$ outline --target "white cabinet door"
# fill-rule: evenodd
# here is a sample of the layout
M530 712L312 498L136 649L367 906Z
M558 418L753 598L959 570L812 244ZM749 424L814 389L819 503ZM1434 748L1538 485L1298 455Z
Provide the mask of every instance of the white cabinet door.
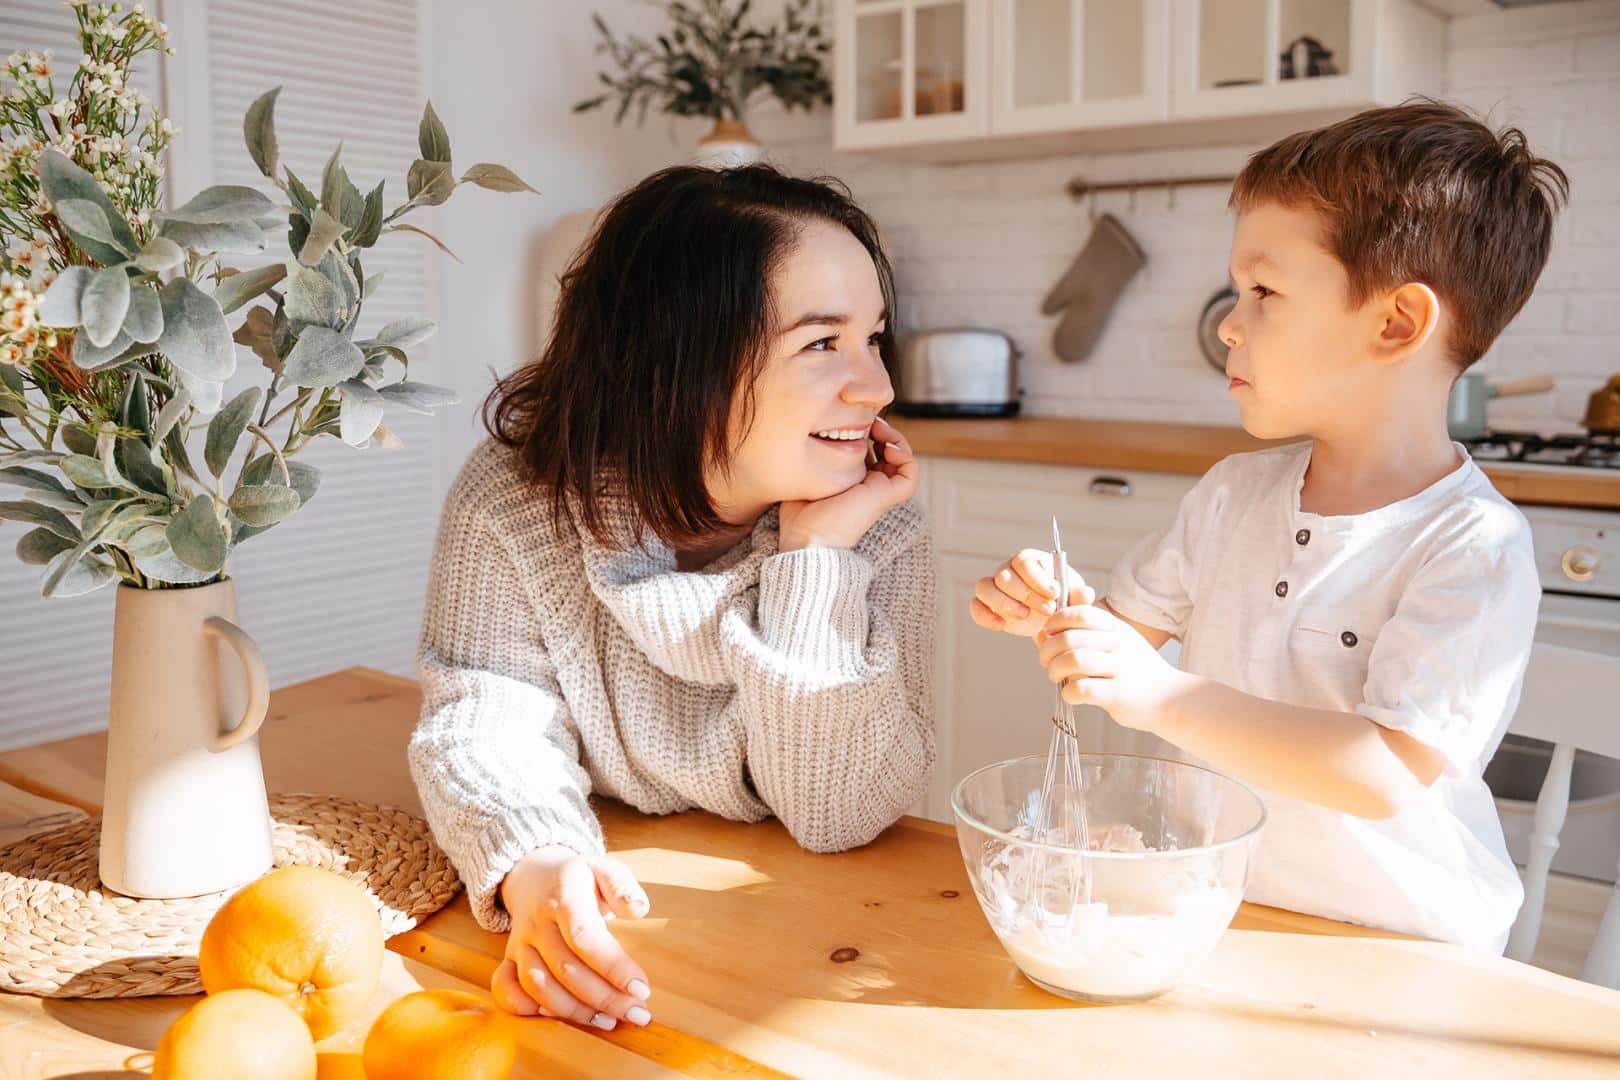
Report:
M1173 50L1170 113L1172 120L1248 116L1391 104L1414 92L1438 92L1443 71L1444 20L1408 0L1176 0L1172 15ZM1310 74L1311 70L1325 71L1324 50L1335 73Z
M1049 548L1052 516L1057 516L1073 564L1110 569L1142 536L1169 523L1197 478L1175 474L954 459L929 459L924 467L933 473L931 517L939 550L960 553L980 553L1004 559L1024 547Z
M1031 641L985 630L972 622L970 604L974 583L1022 546L1049 547L1050 517L1057 512L1072 564L1101 592L1113 563L1138 539L1172 520L1180 499L1196 481L1192 476L1102 471L1070 467L925 458L923 464L939 566L934 689L938 761L924 810L927 817L950 822L949 795L956 782L975 769L1006 758L1047 752L1056 691L1039 666ZM1155 737L1116 725L1103 711L1085 707L1078 725L1083 750L1136 753L1165 753L1167 745ZM1171 641L1164 650L1173 663L1179 654L1179 644Z
M839 150L880 148L981 137L988 133L988 0L838 0L835 11L834 102L834 146Z
M1163 121L1168 114L1169 0L994 0L991 16L991 132L996 135L1079 131Z

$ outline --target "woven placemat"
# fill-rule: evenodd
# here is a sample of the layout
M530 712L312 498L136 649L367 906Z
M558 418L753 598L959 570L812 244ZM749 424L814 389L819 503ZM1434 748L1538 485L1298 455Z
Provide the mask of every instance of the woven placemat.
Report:
M136 899L102 889L97 870L100 819L92 817L0 847L0 990L62 998L106 998L201 993L196 951L205 926L231 892L174 900ZM366 888L378 908L385 936L399 934L451 901L460 883L446 856L433 843L425 823L404 811L332 796L297 794L270 796L276 866L311 865L339 872Z

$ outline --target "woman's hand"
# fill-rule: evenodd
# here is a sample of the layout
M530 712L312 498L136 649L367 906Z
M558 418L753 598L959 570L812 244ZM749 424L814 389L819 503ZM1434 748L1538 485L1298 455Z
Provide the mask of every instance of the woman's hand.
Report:
M971 615L975 623L985 628L1033 638L1040 632L1057 609L1058 586L1053 573L1051 553L1026 548L999 566L993 574L978 580L970 607ZM1096 602L1095 590L1086 584L1080 573L1069 566L1067 575L1070 586L1068 604L1090 604Z
M889 509L906 501L916 492L919 478L919 466L908 443L900 433L881 418L876 418L871 429L871 438L881 449L862 482L834 496L812 502L800 501L782 502L779 512L779 550L786 552L808 547L853 548L877 520Z
M523 1016L547 1015L611 1031L621 1019L644 1027L652 1019L645 1003L651 993L643 970L628 956L607 928L606 919L616 916L639 920L651 906L642 888L625 865L606 856L582 856L567 847L549 846L533 850L515 865L500 886L501 898L513 920L503 960L491 979L493 999L507 1011Z

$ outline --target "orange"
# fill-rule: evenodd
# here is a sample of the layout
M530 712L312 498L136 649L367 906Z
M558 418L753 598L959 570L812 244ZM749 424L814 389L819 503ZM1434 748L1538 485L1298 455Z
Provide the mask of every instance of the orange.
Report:
M150 1080L214 1080L227 1075L237 1080L316 1080L316 1053L307 1025L279 999L256 989L234 989L206 997L174 1021L164 1033L155 1052Z
M316 1080L366 1080L361 1057L358 1053L328 1051L317 1051Z
M513 1070L516 1054L516 1040L509 1023L491 1002L467 992L443 989L411 993L394 1002L380 1015L367 1036L362 1052L366 1080L505 1080Z
M205 931L198 951L202 982L208 993L242 987L259 989L281 998L305 1021L314 1040L321 1040L359 1017L378 984L385 947L380 921L370 897L360 886L334 872L308 866L291 866L272 871L239 891L218 910Z

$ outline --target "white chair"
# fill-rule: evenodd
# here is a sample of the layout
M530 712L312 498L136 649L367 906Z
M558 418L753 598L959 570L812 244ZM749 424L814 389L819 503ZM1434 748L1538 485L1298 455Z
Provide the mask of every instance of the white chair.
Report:
M1533 647L1519 708L1509 730L1514 733L1551 742L1554 748L1550 766L1535 805L1525 882L1526 899L1510 934L1506 955L1516 960L1530 961L1541 927L1548 875L1568 810L1573 760L1577 749L1620 759L1620 657L1538 642ZM1583 968L1583 980L1620 989L1620 882L1616 883Z

